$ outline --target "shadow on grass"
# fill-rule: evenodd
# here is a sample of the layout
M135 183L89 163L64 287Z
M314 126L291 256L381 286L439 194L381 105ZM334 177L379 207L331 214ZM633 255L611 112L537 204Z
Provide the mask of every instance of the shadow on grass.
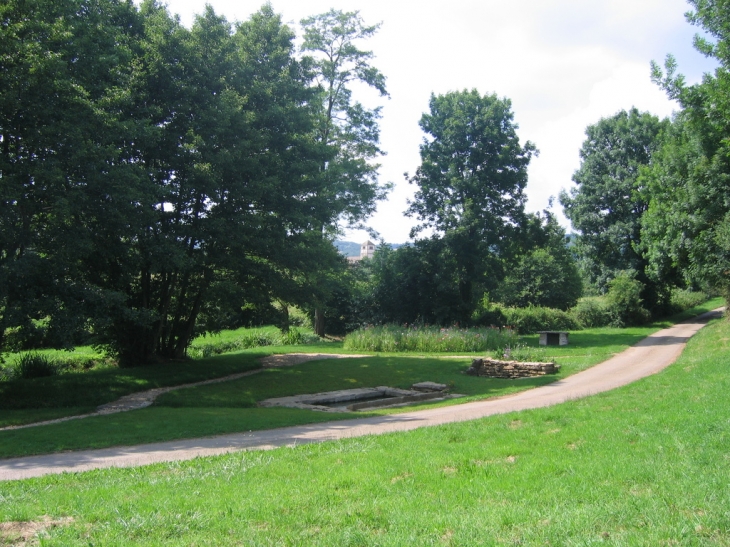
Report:
M116 400L124 395L155 388L195 382L260 368L259 358L268 353L240 353L223 355L207 359L179 361L140 367L105 369L34 379L21 379L0 383L0 409L38 409L80 407L93 407Z

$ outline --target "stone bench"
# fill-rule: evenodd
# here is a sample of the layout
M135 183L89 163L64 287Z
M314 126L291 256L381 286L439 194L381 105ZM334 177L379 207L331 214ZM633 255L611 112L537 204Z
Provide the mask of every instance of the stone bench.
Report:
M569 333L565 331L537 331L540 336L539 340L539 344L543 346L550 345L557 345L561 346L568 345Z

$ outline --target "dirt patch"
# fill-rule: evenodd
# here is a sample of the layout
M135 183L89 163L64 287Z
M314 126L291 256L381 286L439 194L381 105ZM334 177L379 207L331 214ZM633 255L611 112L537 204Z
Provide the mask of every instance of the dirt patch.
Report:
M0 546L24 547L38 544L38 537L48 530L58 526L66 526L72 524L74 520L71 516L59 519L53 519L48 516L44 516L41 520L37 521L13 522L0 522Z
M288 354L276 354L265 357L260 360L264 368L273 368L294 366L308 361L328 359L353 358L367 357L367 355L332 354L325 354L313 353L309 354L299 353L290 353Z

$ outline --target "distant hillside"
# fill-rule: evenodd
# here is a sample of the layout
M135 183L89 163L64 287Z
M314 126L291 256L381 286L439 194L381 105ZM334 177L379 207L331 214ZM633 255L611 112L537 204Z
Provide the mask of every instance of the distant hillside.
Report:
M361 243L357 243L348 241L335 241L334 244L337 249L341 253L346 256L360 256L360 249ZM400 243L396 244L389 244L392 249L397 249L401 247L406 244Z
M345 241L335 241L334 244L338 251L346 256L360 256L360 246L361 244L353 242Z

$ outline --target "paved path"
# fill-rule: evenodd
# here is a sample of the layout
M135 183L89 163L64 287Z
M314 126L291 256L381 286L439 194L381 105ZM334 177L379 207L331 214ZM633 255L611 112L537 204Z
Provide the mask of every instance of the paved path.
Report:
M348 420L205 438L173 441L135 446L53 454L0 460L0 480L12 480L70 471L83 471L100 468L137 466L166 461L183 460L241 450L259 450L359 436L409 430L429 426L476 419L487 416L553 405L617 388L664 369L680 355L688 339L713 318L720 317L722 310L718 309L691 320L654 333L634 346L600 364L551 384L505 397L401 414Z

